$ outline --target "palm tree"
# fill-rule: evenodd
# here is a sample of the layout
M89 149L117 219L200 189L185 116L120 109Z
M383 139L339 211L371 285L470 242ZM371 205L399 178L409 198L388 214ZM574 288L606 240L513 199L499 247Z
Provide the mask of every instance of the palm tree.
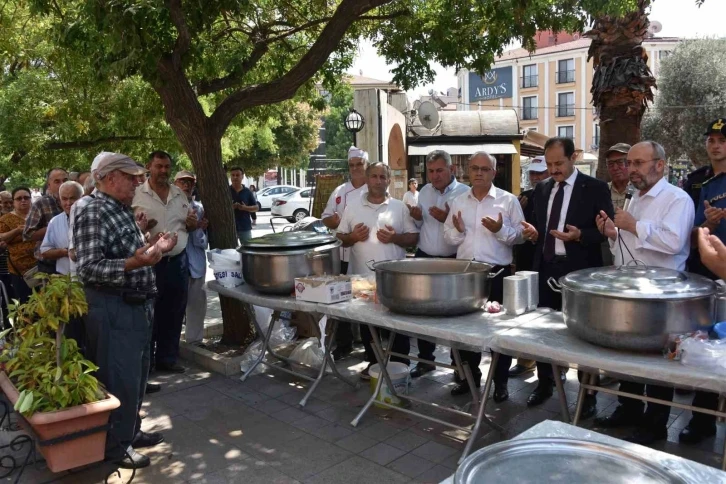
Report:
M656 86L655 80L647 63L648 57L642 43L648 32L649 22L646 11L653 0L638 0L636 10L621 17L603 16L596 19L592 29L583 35L592 39L587 58L592 58L595 71L591 91L593 98L593 103L599 114L600 124L599 158L598 162L597 177L606 180L608 176L605 160L605 154L608 147L620 142L631 144L639 142L641 137L641 122L647 106L653 99L653 90Z

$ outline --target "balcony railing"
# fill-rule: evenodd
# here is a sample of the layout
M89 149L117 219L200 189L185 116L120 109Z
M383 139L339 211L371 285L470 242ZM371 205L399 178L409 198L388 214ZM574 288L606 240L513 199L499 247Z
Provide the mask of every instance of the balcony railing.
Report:
M556 72L556 83L560 84L565 83L570 83L575 82L575 70L565 70Z
M523 107L521 110L521 114L522 120L534 120L538 119L538 111L537 107Z
M575 115L574 104L559 104L556 108L556 117L566 117Z
M538 87L538 75L529 75L527 76L522 76L521 79L521 88L531 88Z

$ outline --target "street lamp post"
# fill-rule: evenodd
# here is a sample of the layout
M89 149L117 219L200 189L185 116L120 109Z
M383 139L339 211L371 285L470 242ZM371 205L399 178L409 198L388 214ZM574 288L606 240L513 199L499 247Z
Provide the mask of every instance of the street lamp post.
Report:
M356 134L364 128L365 122L363 116L353 108L350 108L350 113L345 117L344 123L345 129L353 134L353 145L357 145Z

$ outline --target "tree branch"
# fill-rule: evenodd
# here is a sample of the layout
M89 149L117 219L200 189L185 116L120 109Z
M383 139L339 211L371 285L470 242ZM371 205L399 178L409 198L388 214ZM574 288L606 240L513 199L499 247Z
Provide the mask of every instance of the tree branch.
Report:
M81 140L66 142L58 142L48 143L43 146L43 149L48 150L56 150L77 149L92 148L103 143L127 141L150 141L160 138L152 138L141 136L110 136L91 140Z
M238 85L245 74L255 67L260 60L267 52L269 47L267 43L259 42L255 44L251 53L242 63L239 67L225 77L199 82L196 89L198 95L206 95Z
M175 69L181 69L181 58L189 51L191 43L191 37L184 16L181 0L167 0L167 7L168 7L171 19L177 30L178 34L172 56L172 60Z
M397 11L390 14L382 15L360 16L358 20L387 20L395 18L409 14L410 12L408 9Z
M307 53L283 76L271 82L242 88L229 95L225 100L221 102L210 118L211 127L219 134L223 133L232 121L241 111L252 107L280 102L293 97L299 88L314 75L324 64L330 55L337 47L351 25L367 12L377 7L391 2L393 0L342 0L335 12Z

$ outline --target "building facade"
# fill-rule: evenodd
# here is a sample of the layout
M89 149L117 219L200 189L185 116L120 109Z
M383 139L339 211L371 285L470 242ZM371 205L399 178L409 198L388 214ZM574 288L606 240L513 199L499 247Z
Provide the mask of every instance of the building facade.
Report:
M518 114L522 131L535 131L548 137L561 136L573 138L577 148L587 152L597 152L599 141L599 117L591 102L590 90L594 73L592 60L588 60L588 51L591 41L578 35L554 37L549 33L549 42L538 42L538 49L533 54L522 48L508 51L498 58L491 70L482 76L464 69L457 73L460 97L459 110L492 110L515 109ZM648 55L648 64L657 80L661 60L670 54L680 40L676 38L651 37L644 40L643 45Z

